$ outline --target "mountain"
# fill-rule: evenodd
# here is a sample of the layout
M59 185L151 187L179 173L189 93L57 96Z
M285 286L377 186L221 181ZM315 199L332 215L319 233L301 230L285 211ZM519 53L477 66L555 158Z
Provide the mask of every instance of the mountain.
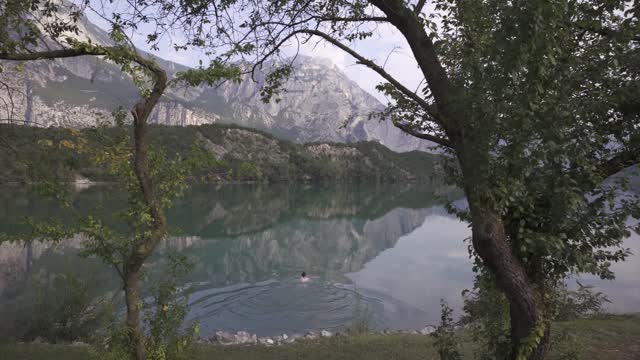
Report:
M248 74L240 84L228 82L218 87L169 89L150 119L152 123L181 126L220 123L234 124L262 130L288 140L300 143L323 141L342 142L377 141L395 151L426 150L433 144L405 135L388 121L368 120L368 115L383 108L383 104L352 81L329 60L300 56L294 62L294 73L285 86L287 92L281 95L281 102L262 103L259 90L264 82L264 73L258 73L253 80ZM139 96L128 75L124 75L116 65L93 56L26 63L23 71L15 71L7 65L2 79L16 90L9 94L5 88L0 88L0 98L5 99L5 107L0 103L0 119L9 119L47 126L80 127L94 124L97 117L109 118L111 112L120 106L129 108ZM85 19L80 27L81 37L91 39L94 43L110 44L108 33ZM170 74L189 68L173 62L156 59Z

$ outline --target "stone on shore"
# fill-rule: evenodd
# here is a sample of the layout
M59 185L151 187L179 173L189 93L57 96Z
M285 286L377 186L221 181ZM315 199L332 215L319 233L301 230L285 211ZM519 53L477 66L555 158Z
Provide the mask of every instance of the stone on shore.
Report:
M420 329L420 334L425 335L429 335L435 332L436 330L436 328L430 325L425 327L421 330Z

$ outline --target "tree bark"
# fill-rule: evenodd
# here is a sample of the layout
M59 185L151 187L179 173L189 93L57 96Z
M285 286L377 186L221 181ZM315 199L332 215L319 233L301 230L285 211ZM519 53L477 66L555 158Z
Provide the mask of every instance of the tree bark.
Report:
M482 260L484 265L488 267L496 278L498 286L505 294L509 302L510 308L512 350L510 358L517 359L521 351L525 351L526 359L533 360L545 359L549 348L548 325L545 325L545 336L539 339L535 339L535 332L541 326L540 322L544 321L541 302L542 300L536 287L527 274L524 267L513 253L505 235L503 223L498 214L476 203L470 202L470 207L472 219L472 242L475 250ZM524 348L529 341L539 341L528 356ZM468 193L470 199L475 196ZM530 336L533 336L535 340L531 340Z
M126 324L131 342L134 346L135 354L136 359L141 360L145 359L144 335L141 328L139 319L140 313L139 279L140 275L139 271L130 271L125 276L125 298L127 311L126 316Z
M164 237L166 232L166 221L154 187L153 180L149 172L148 164L147 139L147 122L148 118L167 87L167 74L153 62L141 58L136 61L151 73L154 88L149 96L140 100L132 110L134 121L133 131L134 151L133 169L138 181L144 202L147 207L152 219L150 233L136 247L128 257L124 271L127 314L126 324L130 334L131 340L135 347L136 360L146 360L144 335L140 326L140 278L142 266L146 260Z
M484 180L489 167L481 165L487 163L485 159L477 153L467 154L462 150L459 159L465 180L465 194L468 200L472 226L472 242L474 249L484 264L495 277L498 286L504 293L509 303L511 326L511 341L512 347L509 359L522 359L519 354L524 353L524 359L533 360L541 360L546 358L549 346L548 326L546 324L544 335L539 339L535 339L535 331L543 325L539 322L544 321L541 293L534 280L528 274L523 264L513 252L512 247L508 240L504 223L499 213L495 209L494 200L488 185ZM526 344L532 341L538 341L531 351L526 351Z

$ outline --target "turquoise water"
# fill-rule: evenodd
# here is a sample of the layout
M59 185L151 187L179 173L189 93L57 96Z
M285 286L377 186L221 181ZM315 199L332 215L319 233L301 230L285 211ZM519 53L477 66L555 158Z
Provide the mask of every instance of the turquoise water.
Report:
M351 324L356 313L366 313L372 328L413 329L436 323L439 317L439 303L442 298L458 311L462 305L461 291L471 286L473 278L465 240L470 234L468 226L447 213L442 206L446 200L455 200L456 194L436 195L442 191L418 186L316 186L260 186L237 185L196 187L175 203L168 216L173 235L160 248L150 263L148 274L153 281L155 264L170 251L185 255L195 264L185 283L194 288L188 321L197 320L205 337L217 330L245 330L262 336L322 329L341 329ZM19 296L21 280L33 276L69 272L89 277L97 295L118 289L117 278L112 270L97 259L76 256L83 241L76 239L56 245L36 243L0 246L0 296L6 300ZM73 215L49 202L20 189L6 189L0 192L0 231L14 233L29 231L21 222L26 215L41 219L61 219L69 222ZM614 282L606 282L586 277L582 279L604 290L612 300L609 310L620 312L640 311L640 294L639 263L634 255L628 262L614 265L619 278ZM74 203L81 213L92 213L116 223L107 215L125 207L126 197L108 187L97 186L74 194ZM636 253L640 252L640 239L633 237L626 242ZM303 270L313 278L303 285L296 279Z

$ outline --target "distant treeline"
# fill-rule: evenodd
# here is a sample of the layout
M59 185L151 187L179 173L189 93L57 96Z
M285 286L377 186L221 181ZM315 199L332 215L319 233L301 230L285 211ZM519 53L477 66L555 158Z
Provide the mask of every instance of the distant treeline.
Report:
M154 149L159 149L169 156L187 156L197 144L212 158L194 173L194 179L205 182L231 182L235 181L272 182L300 181L321 182L349 182L372 181L392 182L401 181L432 181L439 178L440 156L419 151L397 153L376 142L295 144L256 130L229 125L210 125L179 127L158 126L150 127L150 140ZM87 178L93 181L114 181L104 169L93 164L87 156L66 148L63 143L74 140L73 130L62 128L41 128L10 125L0 125L0 183L25 183L54 178L60 181L73 181L79 177ZM96 137L86 130L79 130L89 141L89 146L100 146ZM114 128L103 131L102 137L116 136L118 130Z

